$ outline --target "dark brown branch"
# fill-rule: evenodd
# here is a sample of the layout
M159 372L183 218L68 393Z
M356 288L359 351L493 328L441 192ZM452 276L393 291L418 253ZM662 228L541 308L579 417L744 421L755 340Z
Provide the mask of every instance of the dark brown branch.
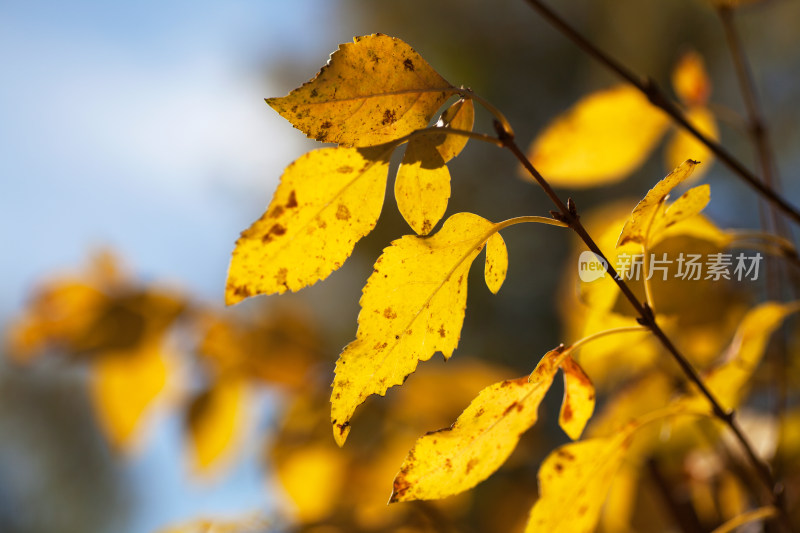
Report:
M539 0L524 0L553 26L559 30L585 52L646 95L651 103L666 113L679 125L712 151L725 165L766 199L781 210L796 223L800 224L800 211L786 200L769 185L763 182L728 151L718 143L701 132L690 123L679 106L669 98L661 88L650 78L642 78L638 76L589 41L557 14Z

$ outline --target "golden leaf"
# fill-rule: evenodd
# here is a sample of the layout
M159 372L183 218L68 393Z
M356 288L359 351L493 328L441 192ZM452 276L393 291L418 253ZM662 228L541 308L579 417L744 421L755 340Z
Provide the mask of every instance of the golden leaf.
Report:
M195 398L190 407L188 414L188 428L193 450L194 465L200 470L207 470L214 465L229 452L241 429L243 418L243 409L246 404L246 384L243 379L236 377L224 377L215 381L212 387Z
M119 450L128 448L143 416L147 412L155 398L160 394L166 385L169 372L168 366L159 346L153 342L131 351L121 351L104 354L93 362L94 372L90 383L92 400L101 426L105 431L112 445Z
M451 192L450 174L445 162L436 148L435 140L426 135L412 139L408 144L395 181L395 196L398 208L405 219L418 235L427 235L444 215Z
M696 139L693 135L681 128L674 132L665 149L665 160L668 168L674 168L687 159L699 161L704 164L693 173L691 181L696 181L710 169L714 160L713 152L707 146ZM719 141L719 133L715 117L706 107L692 107L686 113L687 120L702 133L712 140Z
M647 238L647 233L656 211L660 209L672 189L689 177L698 162L687 160L656 184L637 205L626 222L617 243L618 247L630 242L644 243Z
M282 452L279 460L276 464L276 472L283 489L292 501L297 519L302 523L310 523L324 518L334 511L341 497L340 493L349 475L345 456L332 444L311 442Z
M658 241L662 236L663 232L681 222L697 215L706 207L710 200L710 189L709 185L705 184L689 189L674 202L667 207L664 211L657 214L651 225L650 231L646 238L648 244L652 244Z
M595 403L595 390L591 381L580 366L569 355L560 364L564 377L564 396L559 417L559 425L572 440L578 440L594 411Z
M354 38L354 43L342 44L315 78L281 98L270 98L266 100L268 104L307 136L323 142L332 142L347 146L369 146L389 142L428 125L435 112L450 97L457 93L457 89L444 79L411 47L399 39L380 34Z
M486 257L484 275L489 290L494 294L498 292L505 280L508 268L508 252L504 241L499 233L495 233L489 239L486 246Z
M391 148L327 148L309 152L290 165L284 173L267 211L242 234L233 253L226 288L226 303L230 305L257 294L283 293L288 290L295 291L323 279L342 265L352 252L355 243L374 228L382 208Z
M494 224L474 214L458 213L449 218L438 233L429 237L406 236L393 242L378 259L363 291L357 338L344 349L337 363L332 395L332 421L337 442L342 446L349 431L349 421L356 407L372 394L384 395L388 388L402 383L416 368L418 361L428 360L437 350L449 359L457 345L466 307L467 275L472 262L494 231Z
M462 98L453 104L444 111L437 122L437 126L442 126L465 131L472 131L474 123L474 105L472 99ZM451 135L432 136L437 140L436 148L446 163L458 155L464 148L469 138L465 136L449 134Z
M672 75L672 84L676 94L687 106L703 106L707 104L711 89L711 84L702 58L696 51L689 51L683 55L673 70ZM685 156L681 161L686 159Z
M540 497L533 508L525 532L550 532L589 533L595 531L601 510L616 473L620 468L636 425L632 424L611 437L592 439L568 444L557 449L546 458L539 470Z
M521 435L536 423L540 404L553 381L562 354L561 350L552 350L545 355L530 376L496 383L482 390L451 427L430 433L418 439L403 463L394 483L390 502L418 500L439 499L468 490L487 478L503 464L516 446Z
M669 118L654 106L633 86L621 85L605 90L596 92L585 97L549 125L533 142L529 151L529 157L534 166L555 186L582 187L591 187L620 181L641 165L662 137L669 125Z

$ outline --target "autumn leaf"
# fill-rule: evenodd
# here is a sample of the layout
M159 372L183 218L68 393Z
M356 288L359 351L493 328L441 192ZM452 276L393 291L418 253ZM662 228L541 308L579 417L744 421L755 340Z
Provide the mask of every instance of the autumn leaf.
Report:
M711 83L702 58L696 51L689 51L683 54L673 70L671 78L673 87L679 99L689 106L703 106L707 104L711 91Z
M342 265L351 253L357 241L373 229L381 212L385 191L391 147L360 149L338 147L315 150L302 156L287 168L266 212L242 234L233 253L226 288L226 304L232 305L250 296L296 291L326 277Z
M323 142L332 142L347 146L371 146L394 140L418 129L426 127L436 111L458 90L443 78L411 47L399 39L380 34L355 37L353 43L342 44L315 78L281 98L270 98L266 100L268 104L307 136Z
M468 490L487 478L503 464L516 446L522 434L537 422L539 405L550 387L562 356L562 349L547 352L530 376L496 383L482 390L451 427L432 432L418 439L403 463L394 481L390 502L438 499Z
M207 471L218 463L230 450L240 432L244 416L243 412L246 405L246 381L238 377L223 377L215 381L211 387L193 399L188 412L188 428L195 466L202 471Z
M564 396L559 417L559 425L572 440L577 440L594 412L595 402L595 392L593 384L583 370L571 357L567 356L561 363L564 379Z
M486 257L484 275L487 286L492 293L496 294L500 289L505 280L508 268L508 252L504 241L502 237L499 233L495 233L489 239L486 246Z
M344 349L337 363L332 395L332 421L337 442L342 446L349 431L349 421L356 407L372 394L384 395L388 388L402 383L415 369L418 362L428 360L437 350L449 359L457 345L465 313L468 270L489 237L493 234L495 225L479 216L468 213L458 213L448 219L440 231L430 237L407 236L393 242L378 259L363 291L357 338Z
M674 168L687 159L703 162L703 165L695 169L691 181L696 181L711 168L714 157L713 152L690 133L683 129L674 132L665 149L665 161L668 168ZM688 109L685 114L687 121L710 139L715 141L719 140L719 132L715 117L707 108L698 106Z
M583 98L570 109L552 122L533 142L529 150L529 158L533 164L548 180L552 185L568 187L591 187L620 181L642 164L670 126L668 117L649 102L634 86L620 85L609 89L593 93Z
M468 131L472 131L474 123L474 107L473 100L469 98L461 98L446 109L442 114L436 124L437 127L446 127L457 130ZM458 155L463 149L467 143L469 138L466 136L454 134L425 135L424 137L433 138L437 150L446 163Z
M526 533L553 531L576 533L589 533L595 530L601 510L615 475L622 465L625 454L637 425L633 423L609 438L597 438L568 444L557 449L546 458L539 470L540 497L533 508L526 529Z
M698 163L692 160L687 160L655 185L635 207L630 217L626 222L617 243L617 248L629 242L646 243L649 234L648 230L653 222L654 218L671 191L690 176L694 168ZM676 210L673 214L673 219L676 223L681 217L687 218L695 213L684 212Z

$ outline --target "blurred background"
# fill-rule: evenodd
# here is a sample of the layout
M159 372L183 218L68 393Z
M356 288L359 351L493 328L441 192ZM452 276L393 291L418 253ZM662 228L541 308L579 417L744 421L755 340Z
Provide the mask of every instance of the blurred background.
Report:
M110 2L0 2L0 172L3 178L0 199L0 318L7 341L39 297L66 279L95 283L114 306L132 294L165 297L181 303L169 319L189 322L173 342L207 358L209 323L278 323L286 305L310 333L287 334L281 346L300 344L315 370L323 397L339 350L355 336L360 290L383 246L409 232L389 193L377 229L356 246L354 256L326 281L292 296L256 298L224 311L222 305L226 268L237 235L263 213L284 167L315 145L269 108L262 98L283 95L313 76L339 44L359 35L383 32L407 41L452 84L469 86L504 112L525 145L553 118L587 93L618 81L540 19L522 0L377 2L364 0ZM229 370L206 370L205 382L182 358L188 400L171 399L137 428L137 445L114 446L94 414L91 390L84 386L100 372L90 354L109 347L104 343L78 346L72 340L53 349L75 356L20 369L6 362L0 368L0 532L148 532L204 517L240 520L242 516L274 517L287 489L270 480L282 448L267 443L286 430L283 415L300 384L275 375L250 390L241 435L223 470L201 478L187 459L185 437L191 415L175 406L198 406L207 385ZM463 371L471 386L442 417L424 421L423 432L449 423L483 385L529 372L543 353L563 340L557 292L575 244L553 228L517 226L503 233L511 254L507 285L494 297L473 277L458 357L471 360ZM721 110L743 110L732 65L717 16L705 0L682 0L643 4L634 0L563 0L552 4L595 42L635 70L669 87L670 72L684 51L694 49L705 59L713 87L712 102ZM772 0L745 7L736 19L754 70L787 198L799 198L800 88L800 4L788 0ZM474 142L450 165L454 188L447 214L470 210L492 220L547 213L551 207L539 189L520 179L512 157L496 148ZM753 194L718 163L705 176L713 191L707 214L721 226L757 227L759 214ZM666 171L660 149L621 184L571 193L582 211L625 197L634 204ZM552 415L529 441L517 464L522 495L534 493L537 460L560 440ZM722 143L752 167L754 160L747 136L720 112ZM137 301L136 316L147 321L155 304ZM475 130L491 132L490 118L478 111ZM438 510L419 511L435 523ZM439 360L430 363L432 377L441 370ZM556 398L541 410L556 412ZM388 500L392 473L383 482ZM395 471L405 455L394 455ZM314 337L313 347L297 340Z

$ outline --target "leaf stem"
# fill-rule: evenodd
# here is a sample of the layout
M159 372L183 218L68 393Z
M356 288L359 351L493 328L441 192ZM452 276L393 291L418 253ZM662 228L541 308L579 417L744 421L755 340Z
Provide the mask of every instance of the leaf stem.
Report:
M397 146L407 142L416 136L425 135L438 135L451 134L471 138L497 146L502 147L503 143L497 138L486 134L465 130L458 129L447 127L440 127L435 126L416 130L402 137L386 143Z
M625 327L614 328L598 332L595 333L582 338L568 346L564 348L564 352L572 353L579 348L588 343L606 336L623 333L636 332L645 332L650 330L644 326L629 326Z
M567 223L551 218L539 216L519 216L496 224L495 228L495 232L500 231L511 226L522 223L538 223L560 227L569 227Z
M505 133L513 138L515 135L512 127L501 111L488 101L483 98L472 91L471 89L462 87L459 91L459 94L472 98L480 104L496 118L502 126Z
M720 144L701 132L689 122L681 108L667 96L654 80L638 76L589 41L557 14L539 0L524 0L553 26L575 43L578 47L646 95L651 103L669 115L674 121L708 148L732 171L774 205L782 211L796 223L800 224L800 210L785 199L768 184L763 182Z
M740 444L757 473L760 480L768 490L773 503L781 512L782 518L788 524L788 516L783 508L779 490L766 463L761 460L755 452L753 447L742 431L735 417L735 412L724 409L703 381L699 374L689 361L677 348L657 323L654 313L648 304L640 302L626 282L620 277L581 222L573 202L567 201L571 208L562 201L542 175L535 168L512 138L504 136L500 126L496 125L499 137L503 141L505 146L517 159L541 187L560 212L553 215L567 223L589 249L606 262L609 274L639 316L637 322L651 331L658 339L681 369L687 378L707 400L712 408L713 415L726 424Z
M738 527L747 523L762 519L776 517L779 513L775 507L771 506L767 506L746 512L729 520L712 531L712 533L729 533L733 531Z

